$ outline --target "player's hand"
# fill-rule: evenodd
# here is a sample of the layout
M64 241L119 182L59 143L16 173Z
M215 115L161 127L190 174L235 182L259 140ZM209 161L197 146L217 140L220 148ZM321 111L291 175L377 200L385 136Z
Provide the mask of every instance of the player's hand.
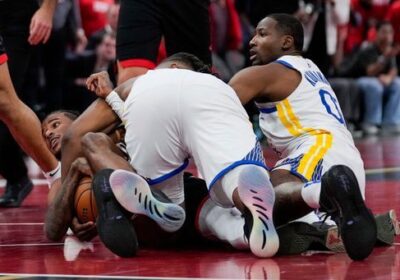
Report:
M93 175L90 167L88 163L86 158L80 157L79 156L71 165L71 169L75 172L77 172L81 174L82 175L86 175L92 177Z
M72 220L71 227L72 231L73 231L75 236L81 241L89 241L93 239L97 234L97 231L95 223L90 221L86 223L81 224L76 216Z
M51 35L52 27L52 23L53 11L43 6L37 10L31 19L29 36L27 41L32 45L36 45L40 43L46 43Z
M105 70L101 72L93 74L87 79L86 84L87 88L91 91L95 92L98 97L102 98L106 98L111 91L113 90L113 86L108 74Z

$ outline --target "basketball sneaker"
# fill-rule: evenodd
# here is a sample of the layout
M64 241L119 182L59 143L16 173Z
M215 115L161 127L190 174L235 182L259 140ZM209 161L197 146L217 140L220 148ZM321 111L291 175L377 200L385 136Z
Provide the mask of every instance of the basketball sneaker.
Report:
M96 173L93 179L92 186L95 196L96 204L98 211L98 215L96 225L99 236L101 240L107 248L117 255L123 257L130 257L135 256L138 250L138 242L135 230L130 219L131 214L126 212L117 201L111 189L109 181L110 176L113 171L112 169L103 169Z
M7 183L6 188L4 195L0 198L0 207L20 207L20 206L25 198L29 195L33 188L33 184L31 180L30 179L26 177L18 182L19 183L11 184Z
M354 260L362 260L369 256L372 251L377 239L377 228L375 220L371 212L366 206L363 199L355 176L351 169L343 165L337 165L332 167L323 175L321 183L320 204L320 211L324 212L334 220L338 227L344 246L349 257Z
M377 226L377 238L378 244L387 245L393 245L395 238L395 236L400 234L400 229L395 210L392 209L388 211L388 212L376 215L375 214L375 218Z
M273 210L275 199L275 194L267 172L259 167L249 165L244 167L239 175L238 190L239 196L245 207L244 216L245 220L244 229L245 236L247 237L251 251L258 257L271 257L277 253L279 246L279 239L273 223Z
M180 206L171 202L161 191L155 190L151 190L150 187L145 179L135 173L123 170L115 170L110 177L110 182L111 188L118 202L128 211L135 214L142 214L147 216L153 220L164 230L168 232L174 232L180 229L184 223L185 219L185 210Z
M280 245L277 255L288 255L299 254L309 250L321 250L323 251L328 250L334 252L345 252L345 250L341 239L338 235L338 228L334 225L330 225L318 222L312 224L296 221L284 225L277 228L277 232L280 240Z

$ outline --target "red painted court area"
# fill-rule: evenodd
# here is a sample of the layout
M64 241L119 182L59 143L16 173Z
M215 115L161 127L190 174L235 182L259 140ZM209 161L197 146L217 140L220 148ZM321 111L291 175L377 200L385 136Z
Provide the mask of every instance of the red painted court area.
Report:
M0 279L29 278L51 279L71 277L75 278L88 277L97 279L108 278L160 279L181 278L230 279L400 279L400 239L396 238L395 246L388 247L377 247L367 260L360 262L352 262L344 253L332 254L311 252L307 254L295 256L281 256L270 259L258 259L249 252L240 252L227 249L205 248L193 250L141 250L136 258L127 259L119 258L106 249L97 238L88 243L81 243L73 237L67 237L63 243L50 243L43 235L43 224L48 187L41 185L37 185L24 203L21 208L9 209L0 209L0 275ZM381 213L393 208L400 216L400 138L370 138L358 140L357 144L365 161L367 172L367 203L375 213ZM270 152L266 150L266 157L272 157Z

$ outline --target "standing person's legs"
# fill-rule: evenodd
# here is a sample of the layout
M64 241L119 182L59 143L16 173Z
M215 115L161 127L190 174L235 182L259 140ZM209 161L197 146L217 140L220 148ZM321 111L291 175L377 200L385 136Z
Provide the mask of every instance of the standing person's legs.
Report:
M385 90L385 95L384 99L386 99L384 104L383 113L383 120L382 124L389 129L392 127L398 126L397 129L400 133L400 78L396 77L393 81Z
M129 79L145 73L156 66L156 62L160 43L162 35L162 28L160 22L160 13L158 1L152 0L142 1L144 0L123 0L121 1L117 32L117 44L116 48L118 64L118 85Z
M210 28L208 7L209 5L209 0L178 1L162 0L160 5L162 12L162 24L164 32L167 54L168 56L179 52L185 52L193 54L209 66L212 64L210 46Z
M363 95L364 105L363 122L365 130L368 133L373 134L377 132L376 125L380 125L382 122L382 109L384 88L377 78L373 77L362 77L357 80L357 84L361 91ZM372 126L376 126L374 130L368 130L368 127Z

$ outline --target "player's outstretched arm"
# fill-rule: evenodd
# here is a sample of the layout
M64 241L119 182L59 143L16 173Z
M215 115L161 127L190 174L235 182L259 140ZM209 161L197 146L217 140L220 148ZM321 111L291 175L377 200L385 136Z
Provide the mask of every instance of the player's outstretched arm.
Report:
M74 194L79 181L83 175L91 175L90 167L84 158L79 158L73 162L69 171L62 184L54 184L50 190L48 204L48 208L46 214L44 227L47 238L54 241L58 241L63 238L72 222L74 214Z

